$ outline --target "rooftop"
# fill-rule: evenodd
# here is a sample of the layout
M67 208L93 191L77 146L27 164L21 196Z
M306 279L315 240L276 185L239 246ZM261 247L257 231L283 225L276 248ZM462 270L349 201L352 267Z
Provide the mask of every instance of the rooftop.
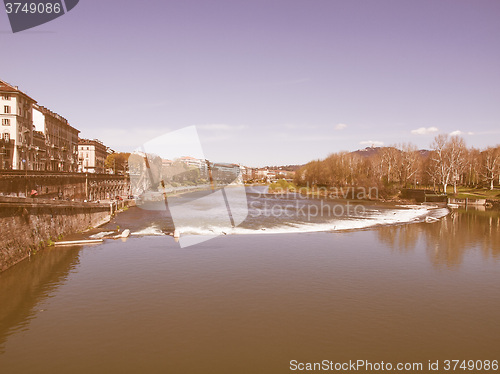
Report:
M45 115L49 115L64 123L79 133L81 131L75 128L70 125L67 119L58 114L43 106L38 105L34 105L34 108Z
M19 89L17 86L14 86L0 79L0 92L4 92L17 93L23 95L32 101L36 103L36 100L33 99L25 93L20 90Z
M85 139L79 138L78 144L81 145L95 145L103 147L105 147L103 143L100 140L96 139Z

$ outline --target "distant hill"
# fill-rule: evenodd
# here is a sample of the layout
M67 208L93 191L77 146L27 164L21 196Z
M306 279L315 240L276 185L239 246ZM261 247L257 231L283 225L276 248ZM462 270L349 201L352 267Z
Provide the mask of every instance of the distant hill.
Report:
M366 157L368 158L378 154L384 147L366 147L366 148L358 150L351 152L353 154L357 154L361 156Z
M272 166L267 166L263 167L263 169L274 170L293 171L295 171L305 165L297 165L293 164L295 165L290 165Z
M383 149L390 148L388 147L366 147L366 148L358 150L351 152L353 154L357 154L363 157L364 157L368 158L376 155L382 151ZM427 150L421 149L423 150L418 150L418 151L423 158L427 158L429 156L430 152L431 151Z
M418 151L423 158L425 158L429 157L429 156L431 152L430 150L418 150Z
M384 149L389 148L390 147L366 147L367 148L357 150L349 153L353 154L357 154L363 157L369 158L378 154ZM265 166L260 169L276 170L291 171L296 171L306 164L301 165L297 165L283 165ZM418 151L423 158L427 158L431 151L429 150L422 149Z

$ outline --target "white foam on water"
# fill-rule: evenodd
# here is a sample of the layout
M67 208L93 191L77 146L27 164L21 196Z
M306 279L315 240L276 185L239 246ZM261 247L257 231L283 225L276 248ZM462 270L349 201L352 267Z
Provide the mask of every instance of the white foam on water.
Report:
M308 222L300 223L288 223L273 227L265 227L258 229L251 229L239 227L232 228L224 227L211 226L204 228L193 226L179 228L181 235L221 235L266 234L295 233L337 231L368 228L379 225L390 225L415 222L422 222L431 211L433 217L440 218L448 214L448 209L444 208L431 210L426 207L418 206L412 206L406 209L392 209L381 211L375 210L371 210L366 217L355 217L348 219L339 219L321 223L312 223Z
M111 235L117 233L114 231L103 231L89 236L90 239L100 239L106 236Z
M429 216L436 218L440 218L439 219L444 217L450 213L450 211L448 208L444 207L439 207L436 209L431 209L429 212Z
M155 226L151 226L135 232L130 233L132 234L130 235L139 236L160 236L167 235Z
M446 208L437 208L413 205L415 206L402 206L399 209L367 210L364 216L334 219L323 223L306 222L296 223L283 223L277 226L272 227L252 228L219 226L217 223L203 227L193 225L178 227L177 228L182 236L206 236L210 237L224 235L247 235L270 234L297 233L337 231L361 229L382 225L390 225L425 221L425 217L430 216L438 219L446 216L450 211ZM138 236L167 235L155 226L152 226L130 234Z

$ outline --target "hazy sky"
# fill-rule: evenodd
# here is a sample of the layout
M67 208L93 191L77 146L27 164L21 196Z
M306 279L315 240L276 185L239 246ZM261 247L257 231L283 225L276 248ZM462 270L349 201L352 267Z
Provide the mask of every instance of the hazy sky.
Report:
M39 102L64 116L88 138L98 138L116 150L131 151L156 136L191 125L197 125L206 156L218 161L239 162L249 165L303 163L342 150L354 150L373 144L389 145L408 141L427 148L436 134L462 131L468 145L479 147L500 143L500 1L386 0L218 0L178 1L152 0L130 1L80 0L79 5L63 17L28 31L12 34L5 11L0 10L0 78L19 87Z

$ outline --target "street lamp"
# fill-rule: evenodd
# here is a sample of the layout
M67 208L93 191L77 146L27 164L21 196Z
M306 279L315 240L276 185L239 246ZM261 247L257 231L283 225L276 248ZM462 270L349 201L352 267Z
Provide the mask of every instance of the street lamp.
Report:
M27 167L27 163L25 158L23 158L22 163L23 161L25 172L25 197L27 197L28 185Z
M5 145L3 146L2 146L0 154L1 158L0 167L0 169L6 169L5 166L5 162L4 158L6 155L7 154Z

